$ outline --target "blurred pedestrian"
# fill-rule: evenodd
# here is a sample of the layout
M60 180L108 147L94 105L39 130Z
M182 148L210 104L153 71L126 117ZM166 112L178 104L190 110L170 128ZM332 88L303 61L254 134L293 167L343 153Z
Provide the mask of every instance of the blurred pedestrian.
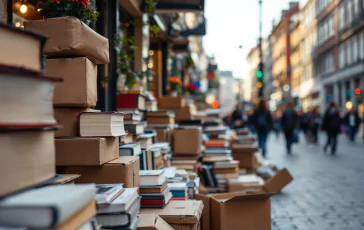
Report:
M254 110L252 109L248 111L248 119L247 124L249 129L251 133L255 134L256 132L254 125L253 114L254 116Z
M281 128L281 114L280 112L276 112L273 117L273 126L276 136L276 138L279 138L279 136Z
M352 107L345 116L344 121L344 123L346 126L349 138L349 140L351 143L355 143L355 138L360 126L361 122L361 120L357 112Z
M295 110L294 111L294 106L293 102L289 102L287 105L287 109L283 112L282 119L282 126L285 136L286 142L286 146L287 154L291 154L291 148L293 143L298 141L298 133L294 132L296 131L297 123L299 122L299 118Z
M232 124L233 128L236 129L242 128L243 126L242 114L241 109L239 104L238 103L235 107L235 109L232 114L231 116Z
M252 121L254 125L254 127L257 133L258 137L259 148L261 149L264 158L266 155L267 150L266 148L266 144L268 136L270 129L272 129L272 118L266 102L264 99L261 99L258 104L258 105L253 114Z
M318 144L318 137L319 129L321 126L321 115L320 115L318 107L316 107L312 109L308 115L308 126L310 138L310 142L316 145Z
M302 111L302 113L300 117L299 118L300 122L300 126L304 134L305 139L308 143L309 141L309 134L308 117L309 113L310 112L306 113Z
M340 112L338 108L336 103L332 100L328 105L328 107L325 113L323 120L323 128L326 132L327 136L327 141L323 149L324 149L325 153L330 145L331 149L331 154L334 155L336 154L337 146L337 137L341 130L342 119L340 116Z

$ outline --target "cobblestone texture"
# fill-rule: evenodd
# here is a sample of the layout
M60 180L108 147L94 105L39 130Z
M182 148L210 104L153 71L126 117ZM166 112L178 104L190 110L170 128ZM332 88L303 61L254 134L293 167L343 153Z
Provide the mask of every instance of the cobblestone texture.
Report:
M332 156L323 152L322 147L327 138L323 135L320 136L320 146L309 145L303 140L294 146L292 155L287 155L285 151L283 137L277 139L275 135L271 134L268 143L268 160L276 164L281 167L287 167L294 177L294 181L286 187L283 191L272 198L272 230L364 230L364 145L362 139L358 139L355 145L349 144L345 136L339 136L338 152L336 156Z

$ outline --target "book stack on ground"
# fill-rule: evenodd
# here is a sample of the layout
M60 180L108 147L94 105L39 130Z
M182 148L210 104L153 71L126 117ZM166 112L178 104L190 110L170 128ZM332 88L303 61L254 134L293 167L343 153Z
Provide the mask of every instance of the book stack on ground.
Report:
M152 148L156 135L156 133L143 133L143 134L136 136L135 137L134 141L140 143L142 152L141 159L143 162L141 165L141 170L151 170L156 169L156 163L155 159L159 160L159 162L157 162L160 168L160 164L162 160L163 159L159 159L162 158L160 150L155 148L153 150Z
M0 144L1 148L0 161L0 197L8 195L43 184L49 184L51 179L55 179L55 157L54 134L58 127L56 119L53 116L53 106L52 99L54 95L54 89L56 81L61 81L61 78L49 77L45 76L40 72L44 67L42 64L42 51L47 38L25 30L21 30L0 24L0 51L0 106L1 110L0 115ZM19 43L13 45L13 41L18 41Z
M161 208L165 207L172 198L172 194L168 185L164 170L141 170L140 173L140 195L142 196L141 201L141 208Z
M95 189L95 185L71 185L55 185L34 189L5 198L0 201L0 226L8 228L43 229L81 229L90 230L94 229L94 225L91 221L96 214Z
M96 219L103 229L116 229L127 230L131 229L133 230L137 228L139 222L138 213L140 209L140 202L141 198L138 194L138 188L127 188L123 189L122 185L112 184L96 185L98 192L96 197L97 203L97 214Z
M161 151L164 167L170 167L171 163L171 156L172 158L170 143L168 142L157 142L152 145L151 148L159 148Z
M173 111L169 110L159 110L155 111L151 111L146 113L146 120L148 124L149 125L170 125L170 126L175 124L175 114Z
M202 151L202 131L201 127L195 126L183 126L175 129L174 133L173 150L174 153L172 158L171 165L176 167L179 169L184 169L188 171L196 171L197 163Z
M169 187L172 194L172 200L187 200L188 198L187 187L187 183L183 182L178 182L180 183L168 183L168 187Z
M218 187L218 182L213 169L212 165L205 165L205 164L198 167L198 174L201 180L202 185L203 185L207 188L211 187L212 188Z
M218 187L221 187L226 186L227 180L231 178L238 178L239 176L239 161L233 160L229 161L227 161L215 162L213 165L213 170L218 183Z

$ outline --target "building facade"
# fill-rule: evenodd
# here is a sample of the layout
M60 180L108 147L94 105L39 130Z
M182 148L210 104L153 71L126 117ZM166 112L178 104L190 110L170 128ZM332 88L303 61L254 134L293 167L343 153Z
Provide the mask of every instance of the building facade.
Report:
M244 79L244 88L243 86L244 100L246 102L253 102L252 99L256 99L258 95L258 93L256 85L256 73L258 65L260 61L259 54L259 47L255 47L250 50L250 51L247 58L248 69L246 75Z
M332 99L337 102L340 108L344 111L352 106L358 109L360 114L363 115L363 93L361 92L364 88L364 2L360 0L330 0L321 11L317 12L318 28L318 45L316 59L316 65L317 71L321 78L321 83L323 87L323 95L321 98L322 111L326 106L328 101ZM354 93L360 93L357 95Z

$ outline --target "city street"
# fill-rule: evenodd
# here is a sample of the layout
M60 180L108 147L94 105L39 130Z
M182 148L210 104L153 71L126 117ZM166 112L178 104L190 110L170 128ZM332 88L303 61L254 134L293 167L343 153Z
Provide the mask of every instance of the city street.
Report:
M284 148L283 134L278 140L274 134L270 134L268 145L268 160L282 167L287 167L294 177L294 181L283 189L282 193L275 195L272 199L272 230L292 230L297 229L316 230L357 230L364 229L364 149L363 139L358 139L356 145L349 145L345 136L341 135L339 139L337 156L332 156L323 152L322 147L326 137L322 134L320 137L320 146L307 145L302 137L299 144L295 145L291 156L286 155Z

